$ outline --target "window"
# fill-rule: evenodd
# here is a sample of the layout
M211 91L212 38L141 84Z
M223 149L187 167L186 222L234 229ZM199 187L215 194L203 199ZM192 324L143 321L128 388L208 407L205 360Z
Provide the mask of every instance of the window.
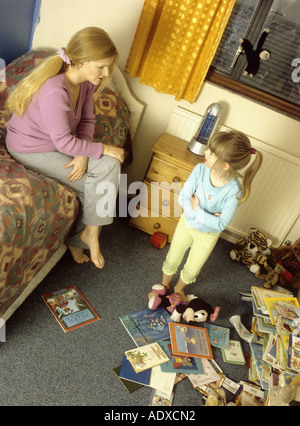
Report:
M220 84L228 88L249 96L287 113L300 117L300 15L299 0L237 0L217 51L207 76L207 80ZM265 37L261 50L268 52L267 59L259 59L259 69L252 75L244 73L248 68L248 62L246 53L241 44L240 39L248 39L252 44L255 51L263 33Z

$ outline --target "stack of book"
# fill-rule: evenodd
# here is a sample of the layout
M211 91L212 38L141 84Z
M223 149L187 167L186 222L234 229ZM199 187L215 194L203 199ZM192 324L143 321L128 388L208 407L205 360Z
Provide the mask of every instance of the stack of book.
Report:
M209 392L219 389L224 389L226 396L226 402L235 402L239 400L240 405L264 405L264 393L258 386L243 382L236 383L228 378L213 358L212 347L217 348L222 352L224 362L245 366L246 362L240 341L230 340L230 329L213 324L206 323L202 328L171 322L169 313L163 307L155 310L147 309L120 317L122 323L136 345L134 349L124 352L122 364L114 369L114 373L129 392L133 392L143 386L148 386L153 389L150 399L150 405L172 405L175 384L187 377L193 387L206 398Z
M258 342L254 344L250 343L251 355L251 366L249 370L249 380L261 386L267 395L266 404L270 404L269 396L274 386L282 386L290 383L295 376L300 372L300 311L298 299L291 294L286 292L282 289L281 291L269 290L264 288L252 287L251 290L253 309L254 314L251 331L257 334L260 338Z
M114 372L129 393L147 385L153 389L150 400L150 405L171 405L174 394L174 386L181 380L187 377L193 387L206 398L209 393L221 389L225 392L226 403L233 402L238 405L272 405L271 393L279 386L289 384L300 371L300 309L298 299L284 289L271 290L253 286L249 294L241 293L242 300L250 301L253 306L252 332L259 336L258 343L249 343L250 349L249 383L243 382L236 383L227 377L213 358L212 347L221 350L224 363L231 363L244 366L246 363L240 340L230 340L230 329L214 324L205 323L202 328L171 322L169 313L163 308L153 310L147 309L120 317L121 322L135 343L135 347L124 352L121 365L115 368ZM75 285L41 296L62 328L67 333L77 328L102 319Z

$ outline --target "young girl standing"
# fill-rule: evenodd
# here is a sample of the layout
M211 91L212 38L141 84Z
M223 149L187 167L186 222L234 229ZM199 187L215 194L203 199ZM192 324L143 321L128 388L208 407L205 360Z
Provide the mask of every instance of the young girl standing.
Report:
M83 252L84 248L90 249L91 259L97 268L104 267L104 259L100 250L99 237L101 226L112 223L113 215L101 217L97 214L97 207L101 201L101 194L97 195L97 186L103 182L109 182L114 185L117 193L119 184L120 166L124 159L124 150L113 146L104 145L93 141L94 129L93 98L95 86L104 86L118 58L118 53L114 44L106 32L96 27L88 27L77 32L71 39L66 48L60 48L57 53L47 59L28 76L22 80L7 100L7 107L13 114L7 126L6 144L11 155L26 167L66 184L76 192L81 202L82 209L70 236L66 242L76 263L88 262L89 258ZM110 200L112 205L116 200Z
M176 228L168 254L162 268L163 272L162 285L168 290L173 277L181 263L186 252L190 248L187 260L180 274L180 278L174 288L174 292L179 294L185 300L184 289L188 284L195 282L200 271L214 248L221 233L230 223L238 206L249 198L252 181L262 163L262 154L253 148L247 136L237 131L219 132L213 136L205 153L205 162L197 165L184 185L178 199L179 203L184 210ZM151 291L149 298L155 294ZM241 175L241 169L246 169ZM241 178L241 184L237 178ZM253 159L252 163L249 165L251 159Z

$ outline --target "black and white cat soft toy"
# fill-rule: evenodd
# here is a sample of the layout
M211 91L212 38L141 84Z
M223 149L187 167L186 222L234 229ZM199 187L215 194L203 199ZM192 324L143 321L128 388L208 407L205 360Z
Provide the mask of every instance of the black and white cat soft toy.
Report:
M220 309L219 307L213 308L210 304L194 295L187 295L187 302L183 300L178 293L166 294L166 288L160 284L155 284L152 288L153 295L149 298L148 307L150 309L156 309L159 307L164 307L171 315L171 320L175 322L181 322L190 325L198 326L209 320L213 322L216 320Z
M260 63L260 60L265 60L269 59L270 55L268 51L263 49L262 47L267 37L271 30L267 28L263 32L258 42L257 47L255 50L252 44L249 40L245 39L240 39L242 50L246 55L247 61L248 63L244 71L244 75L248 75L252 78L258 71Z

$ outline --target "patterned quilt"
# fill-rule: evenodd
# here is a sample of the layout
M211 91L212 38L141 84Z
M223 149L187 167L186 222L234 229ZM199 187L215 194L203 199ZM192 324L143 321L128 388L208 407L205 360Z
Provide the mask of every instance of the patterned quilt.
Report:
M77 215L79 204L75 194L68 188L51 179L28 170L11 158L5 147L6 123L10 117L8 112L5 108L5 103L9 90L50 53L41 51L29 52L12 62L6 69L6 82L0 82L0 318L23 291L40 269L44 266L54 253L65 240ZM127 164L132 160L132 151L128 120L128 113L124 104L112 90L108 89L94 95L96 119L95 134L95 140L114 145L124 147L127 152Z
M61 185L53 180L27 170L11 158L4 146L0 146L0 250L0 317L22 292L27 285L65 240L68 233L78 212L78 202L74 193L68 188Z

